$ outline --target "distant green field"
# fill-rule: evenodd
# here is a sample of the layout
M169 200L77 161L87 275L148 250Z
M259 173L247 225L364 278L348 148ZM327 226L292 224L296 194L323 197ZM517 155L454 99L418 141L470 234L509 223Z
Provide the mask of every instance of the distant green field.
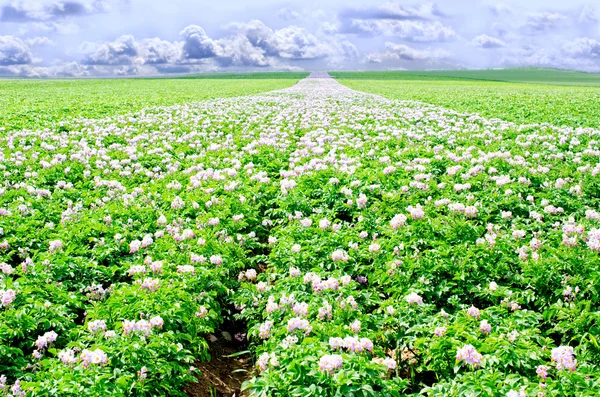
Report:
M262 73L240 74L210 73L199 76L189 76L185 78L155 79L84 79L62 80L0 80L0 127L7 130L44 128L73 117L99 118L132 112L147 107L169 105L225 97L254 94L289 87L309 73Z
M177 77L183 79L270 79L294 79L298 80L308 76L309 72L263 72L243 73L221 72L210 72L206 73L201 73Z
M440 72L330 72L343 84L357 90L378 94L391 99L412 100L425 102L463 112L478 113L489 118L495 117L522 124L547 122L555 125L577 127L600 127L600 90L592 85L592 78L600 79L599 75L548 70L517 69L502 71L472 71L473 74L488 72L487 76L511 76L521 75L533 80L534 74L539 73L537 83L489 81L480 79L467 79L454 76L443 76L438 73L465 73L469 71ZM564 85L550 84L542 84L543 80L553 75L562 76ZM583 77L591 79L587 86L580 86ZM567 76L574 76L572 81L567 80ZM422 75L416 73L428 73Z
M482 80L527 83L534 83L560 85L600 86L600 74L587 73L574 71L568 71L548 69L495 69L493 70L447 70L425 71L398 71L364 72L331 72L331 74L339 78L350 79L393 80L436 80L440 79L445 80L449 78L465 80Z

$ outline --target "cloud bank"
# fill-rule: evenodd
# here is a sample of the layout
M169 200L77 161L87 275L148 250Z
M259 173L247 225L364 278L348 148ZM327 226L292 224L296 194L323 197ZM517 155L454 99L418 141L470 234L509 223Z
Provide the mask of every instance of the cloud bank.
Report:
M303 2L301 6L285 1L267 0L259 7L237 0L215 4L209 9L191 0L172 0L169 4L155 0L8 0L0 9L0 75L48 77L53 76L73 76L150 75L222 70L418 69L470 67L475 68L522 66L558 67L600 72L600 17L594 3L586 2L566 4L557 0L522 2L511 1L494 3L443 0L427 3L400 1L357 2L336 0L327 5Z

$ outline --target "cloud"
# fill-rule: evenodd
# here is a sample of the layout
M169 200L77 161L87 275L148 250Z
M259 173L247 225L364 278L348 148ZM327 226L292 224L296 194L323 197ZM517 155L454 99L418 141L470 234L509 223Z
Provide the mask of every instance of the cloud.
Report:
M535 34L552 30L562 25L568 18L564 15L559 13L553 12L538 12L536 13L531 13L527 15L524 25L522 27L526 33Z
M179 45L159 38L145 39L141 44L141 54L144 64L164 64L176 62L180 57L181 49Z
M459 37L452 27L445 25L438 21L430 22L403 20L368 20L354 19L340 29L339 33L358 33L356 34L396 37L410 41L417 42L447 42L456 40Z
M46 21L105 12L110 9L113 1L109 0L29 0L13 0L0 9L0 21L15 22Z
M286 7L281 9L275 14L281 19L287 21L300 19L301 15L298 11L297 11L288 7Z
M55 44L52 40L47 37L43 36L36 36L38 37L34 37L28 38L24 40L26 44L30 47L52 46L55 46Z
M423 61L431 63L449 58L452 55L446 51L438 49L419 49L408 46L404 44L399 44L390 42L386 42L385 45L386 51L367 54L363 62L370 63L380 63L390 61Z
M513 8L506 4L502 3L498 3L490 6L490 10L493 14L497 16L510 15L514 13L515 12Z
M320 59L330 57L341 57L351 58L357 49L349 42L332 37L324 38L319 38L309 32L304 28L292 25L278 30L271 29L262 22L258 20L253 20L246 23L229 25L229 28L239 35L240 34L246 37L252 45L263 50L267 55L287 60L309 60Z
M83 63L90 65L126 65L131 64L133 60L139 53L139 46L135 39L132 35L123 35L111 42L106 42L97 46L94 51L89 54L84 58Z
M543 48L533 45L524 45L518 48L510 49L506 55L500 59L499 65L505 66L551 67L556 68L574 69L591 72L600 72L600 41L590 38L579 38L572 40L563 42L561 46L555 47Z
M21 38L8 35L6 36L0 36L0 65L6 66L9 65L23 65L31 63L33 59L33 57L29 47Z
M204 29L196 25L190 25L180 32L180 36L184 39L183 50L183 58L188 59L201 59L210 58L216 56L218 52L217 45L214 40L210 39L204 30Z
M32 23L23 24L18 28L16 34L24 36L30 34L37 34L41 33L50 34L63 35L63 36L75 34L80 32L80 28L77 24L70 22L30 22Z
M567 55L571 57L577 58L600 59L600 41L590 38L579 38L575 40L562 45L562 51Z
M600 20L597 13L595 8L591 5L586 5L582 6L577 16L577 22L581 24L597 24Z
M506 43L498 38L493 37L483 34L478 36L473 39L473 44L478 47L488 49L505 47Z
M420 20L433 19L443 15L434 3L429 3L423 4L417 7L407 6L398 1L392 1L377 7L348 9L344 10L340 13L340 18L345 19L381 19L404 20Z

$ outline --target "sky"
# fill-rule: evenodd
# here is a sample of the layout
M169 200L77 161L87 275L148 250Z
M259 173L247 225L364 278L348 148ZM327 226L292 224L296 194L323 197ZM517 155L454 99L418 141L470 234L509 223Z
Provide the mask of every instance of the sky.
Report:
M548 0L505 1L441 0L436 2L328 0L312 1L242 0L0 0L0 75L48 77L116 76L121 75L163 75L212 71L273 71L445 69L469 68L548 67L600 72L600 9L591 2Z

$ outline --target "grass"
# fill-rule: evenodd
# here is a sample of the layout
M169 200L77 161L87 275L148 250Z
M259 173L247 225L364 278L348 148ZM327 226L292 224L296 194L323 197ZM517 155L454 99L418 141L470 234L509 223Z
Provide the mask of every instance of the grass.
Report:
M332 72L331 74L344 79L394 80L445 80L452 79L497 81L519 83L533 83L557 85L582 86L600 87L600 74L561 70L549 69L527 68L517 68L513 69L466 70L409 71L360 72Z
M33 129L45 128L63 120L75 117L98 118L127 113L147 107L169 105L225 97L248 95L289 87L308 74L306 73L260 73L238 74L211 73L200 76L189 76L185 78L155 79L87 79L59 80L0 80L0 128L4 127L6 130Z
M463 112L478 113L489 118L495 117L521 124L538 123L549 123L560 126L600 128L600 90L592 86L579 86L579 81L585 73L532 69L517 69L504 71L481 71L488 72L487 77L497 72L496 76L507 76L518 72L532 80L534 72L539 73L536 83L494 81L459 78L457 74L469 71L456 71L456 76L443 76L435 72L330 72L343 84L353 89L377 94L392 99L421 101ZM574 76L574 81L564 81L565 85L547 84L541 83L554 73L558 73L565 80L569 75ZM589 74L590 78L600 76ZM428 73L423 76L416 73Z

